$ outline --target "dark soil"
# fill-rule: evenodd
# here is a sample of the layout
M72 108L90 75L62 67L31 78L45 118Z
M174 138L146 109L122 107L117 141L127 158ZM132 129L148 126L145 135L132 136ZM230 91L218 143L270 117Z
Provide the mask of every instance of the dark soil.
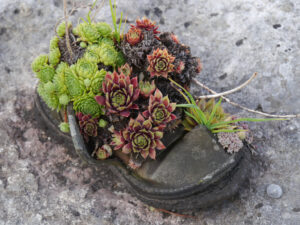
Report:
M81 58L85 52L85 48L80 47L80 42L76 41L77 37L72 33L72 29L70 27L69 31L70 43L73 54L73 57L71 57L66 44L66 39L65 37L59 40L59 47L61 54L61 61L68 63L70 65L75 64L79 58Z

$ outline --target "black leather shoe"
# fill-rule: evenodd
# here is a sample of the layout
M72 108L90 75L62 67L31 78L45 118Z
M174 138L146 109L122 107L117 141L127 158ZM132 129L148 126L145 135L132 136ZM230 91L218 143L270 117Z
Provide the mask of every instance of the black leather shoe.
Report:
M235 154L231 155L226 153L213 136L205 127L199 126L187 133L180 127L173 133L166 133L162 141L167 147L162 153L158 155L156 160L147 159L140 168L134 171L130 169L117 157L104 160L97 160L89 153L79 129L72 105L68 106L68 118L70 126L71 137L59 130L58 125L62 119L61 115L49 109L36 94L36 105L41 115L50 127L61 134L68 140L72 139L74 147L78 155L91 166L97 166L105 164L128 186L129 191L147 204L156 208L160 208L172 211L180 211L193 210L212 206L231 197L237 193L241 185L248 176L248 172L250 156L249 150L245 147Z

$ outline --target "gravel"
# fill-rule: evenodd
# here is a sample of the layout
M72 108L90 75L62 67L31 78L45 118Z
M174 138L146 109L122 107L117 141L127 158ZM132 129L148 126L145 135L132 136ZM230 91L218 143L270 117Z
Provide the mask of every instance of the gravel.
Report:
M267 188L266 192L267 190L267 195L272 198L277 199L281 197L283 193L282 189L279 185L275 184L270 184L270 186L269 184Z

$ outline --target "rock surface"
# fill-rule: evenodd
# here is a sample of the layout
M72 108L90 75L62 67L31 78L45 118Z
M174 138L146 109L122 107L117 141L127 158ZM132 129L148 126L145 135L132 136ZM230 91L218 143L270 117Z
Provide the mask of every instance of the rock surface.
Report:
M117 178L104 167L98 170L84 166L72 150L61 141L56 141L46 135L39 129L42 125L33 111L33 97L35 78L30 68L30 63L39 53L47 53L49 41L54 34L54 24L63 15L62 1L58 0L0 0L0 174L0 224L182 224L223 224L298 225L300 220L300 152L300 120L250 124L254 134L257 155L253 156L252 172L249 180L235 200L194 214L196 218L192 219L164 214L151 210L141 202L129 195ZM243 82L255 71L260 75L249 85L239 92L229 96L233 100L248 107L274 113L295 113L300 111L300 44L299 37L300 5L298 0L264 0L260 1L240 0L215 1L193 0L137 0L118 1L118 12L123 11L131 24L137 17L145 15L157 21L160 29L174 31L182 42L191 46L193 54L201 57L203 64L203 70L198 79L218 91L227 90ZM270 199L266 193L266 186L271 183L277 183L286 191L280 199ZM109 8L106 4L96 17L110 22ZM229 112L244 116L256 116L247 113L226 105ZM76 23L79 17L87 13L86 9L80 12L75 12L71 19ZM199 94L203 93L195 85L193 91Z

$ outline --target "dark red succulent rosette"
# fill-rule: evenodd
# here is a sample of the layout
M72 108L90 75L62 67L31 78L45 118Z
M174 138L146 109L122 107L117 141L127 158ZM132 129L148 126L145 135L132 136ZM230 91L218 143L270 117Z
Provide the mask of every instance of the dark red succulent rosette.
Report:
M176 119L176 116L172 113L176 108L176 103L170 103L168 96L163 97L162 92L161 94L160 90L156 89L154 95L151 95L149 101L149 105L147 110L143 112L143 114L145 118L149 118L153 124L161 127L164 128L166 124Z
M160 139L163 137L162 127L154 127L149 119L145 119L140 113L136 119L130 119L128 126L124 130L120 131L115 131L113 135L113 139L112 140L111 145L115 146L114 150L122 149L122 152L127 154L131 153L140 154L145 160L148 156L153 159L157 158L156 157L156 149L159 150L166 149Z
M149 31L152 30L155 38L159 40L159 37L155 35L161 33L158 30L158 26L156 26L155 22L151 21L151 20L146 18L145 16L143 19L137 19L136 22L136 27L139 28Z
M98 134L98 119L96 118L92 118L91 115L84 115L83 113L80 112L76 113L77 118L79 122L79 125L81 133L84 137L87 142L89 139L89 137L96 137Z
M108 114L118 114L125 117L130 117L130 110L133 109L137 110L139 108L137 104L134 104L134 101L138 99L140 91L138 85L137 77L130 79L130 77L123 74L119 74L116 72L111 73L107 73L104 80L102 84L102 91L105 96L94 96L99 105L104 105Z

